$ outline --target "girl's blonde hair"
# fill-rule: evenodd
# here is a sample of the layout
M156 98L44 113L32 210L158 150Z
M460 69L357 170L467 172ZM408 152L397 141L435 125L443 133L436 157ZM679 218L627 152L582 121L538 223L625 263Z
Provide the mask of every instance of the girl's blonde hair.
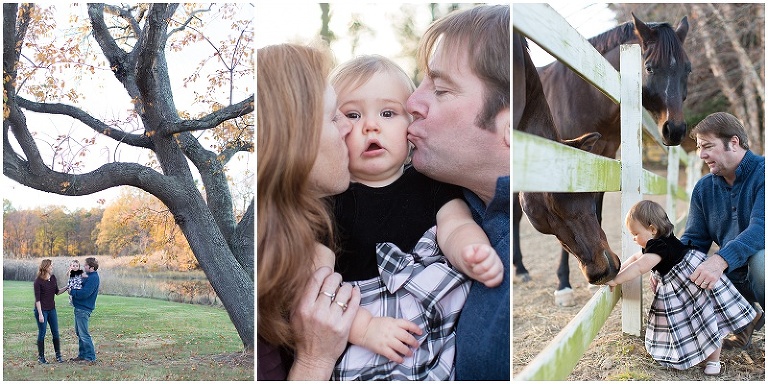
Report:
M393 61L381 55L363 55L350 60L336 67L332 72L330 76L330 83L335 88L336 92L340 94L348 90L352 90L361 86L371 79L376 73L387 73L395 76L407 90L410 95L416 88L414 82L405 72L402 68Z
M312 274L313 257L316 242L333 238L332 223L327 205L310 189L309 175L317 156L324 115L324 93L328 85L327 79L332 63L330 53L324 49L291 44L283 44L260 48L257 53L257 222L257 335L271 345L293 348L297 341L290 327L290 315Z
M626 225L628 226L631 221L636 221L648 229L651 226L657 229L656 238L669 236L673 234L674 226L670 221L665 211L661 205L655 202L648 200L642 200L631 207L626 216Z
M50 259L43 259L39 267L37 274L37 278L42 278L43 275L48 273L47 268L52 265L52 260Z

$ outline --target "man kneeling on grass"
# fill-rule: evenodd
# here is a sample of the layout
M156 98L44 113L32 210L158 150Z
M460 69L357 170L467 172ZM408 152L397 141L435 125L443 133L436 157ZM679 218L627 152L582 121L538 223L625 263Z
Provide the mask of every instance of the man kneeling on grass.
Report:
M97 261L94 257L85 258L85 264L83 268L88 276L84 281L81 289L74 289L70 291L74 308L75 329L78 337L79 348L77 357L69 360L77 362L94 362L96 359L95 348L88 328L90 316L95 307L100 281L97 271L99 266Z

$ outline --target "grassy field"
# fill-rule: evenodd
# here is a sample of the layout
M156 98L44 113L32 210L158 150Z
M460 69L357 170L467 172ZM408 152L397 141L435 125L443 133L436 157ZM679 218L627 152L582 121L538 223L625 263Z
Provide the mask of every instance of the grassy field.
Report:
M71 363L41 365L37 363L36 337L37 327L32 313L34 297L31 282L3 281L3 380L200 380L209 381L254 380L253 354L244 354L241 342L226 312L218 308L148 299L100 295L90 321L90 329L96 349L97 361L94 365ZM77 356L77 340L74 329L73 312L65 294L56 297L56 302L63 356L65 360ZM50 362L55 360L49 329L46 335L46 358Z

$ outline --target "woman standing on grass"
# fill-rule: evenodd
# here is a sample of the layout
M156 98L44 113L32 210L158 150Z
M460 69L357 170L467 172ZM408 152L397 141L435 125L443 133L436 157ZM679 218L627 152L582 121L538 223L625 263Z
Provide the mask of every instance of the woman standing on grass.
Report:
M68 286L59 290L56 278L53 274L53 268L51 259L44 259L41 263L34 284L35 303L34 314L37 321L38 329L37 343L38 355L38 362L42 364L48 364L44 355L44 341L46 332L47 324L50 324L56 358L56 362L63 363L60 350L60 343L57 314L55 306L55 295L68 291Z

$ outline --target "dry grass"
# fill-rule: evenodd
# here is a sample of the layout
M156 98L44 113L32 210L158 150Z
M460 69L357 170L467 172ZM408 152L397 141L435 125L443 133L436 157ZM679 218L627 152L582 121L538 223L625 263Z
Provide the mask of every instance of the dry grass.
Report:
M592 295L585 280L578 270L575 260L571 258L571 281L576 297L577 306L568 308L555 306L553 292L558 284L555 272L559 260L560 246L554 236L537 233L524 218L521 224L521 243L524 260L533 280L527 283L513 283L513 378L565 327ZM651 358L645 349L642 338L621 333L621 305L617 304L605 325L575 367L568 380L581 381L603 380L618 381L622 380L665 381L732 380L765 381L765 328L753 335L753 346L749 351L733 350L724 350L720 360L724 363L723 373L715 379L704 375L700 368L694 367L684 371L663 368ZM613 251L620 253L620 233L622 221L619 217L619 194L606 194L603 226ZM643 300L646 314L652 298L649 288L644 284ZM616 212L615 216L608 212Z

